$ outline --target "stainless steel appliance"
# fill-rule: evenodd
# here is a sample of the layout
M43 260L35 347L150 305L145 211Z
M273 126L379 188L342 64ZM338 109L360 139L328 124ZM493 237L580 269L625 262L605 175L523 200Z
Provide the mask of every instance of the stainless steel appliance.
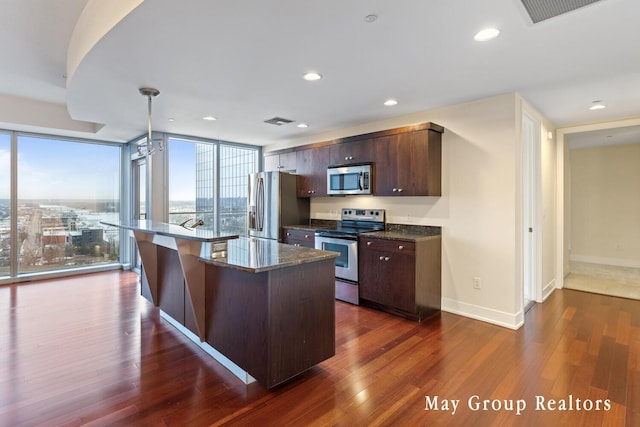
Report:
M372 184L373 180L372 173L372 163L365 164L332 166L327 167L327 191L329 195L343 195L372 194Z
M341 219L336 229L320 229L315 231L315 248L341 253L336 260L336 298L345 301L358 305L359 301L358 280L358 236L363 233L384 230L385 226L385 211L381 209L356 209L342 208Z
M282 226L290 225L309 224L310 199L296 197L296 175L274 171L272 172L262 172L249 175L248 202L248 233L250 237L261 238L282 241Z

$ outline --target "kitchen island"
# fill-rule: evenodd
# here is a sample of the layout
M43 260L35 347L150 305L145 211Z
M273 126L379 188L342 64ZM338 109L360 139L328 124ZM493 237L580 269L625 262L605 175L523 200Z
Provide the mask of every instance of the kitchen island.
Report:
M246 383L256 380L267 388L271 388L335 355L334 265L336 253L281 244L274 241L247 238L200 229L185 229L179 226L147 221L131 221L126 223L103 223L133 231L140 251L143 267L142 292L159 309L162 316Z

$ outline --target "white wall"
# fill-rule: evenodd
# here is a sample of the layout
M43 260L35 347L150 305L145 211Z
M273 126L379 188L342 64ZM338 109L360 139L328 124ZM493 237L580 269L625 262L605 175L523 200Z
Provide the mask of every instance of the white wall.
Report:
M577 149L570 150L571 174L571 260L632 267L640 267L640 143Z
M520 250L518 238L521 212L519 201L520 137L516 129L519 96L512 93L353 128L314 137L313 140L293 141L290 146L431 121L445 127L442 155L443 196L439 197L367 197L313 198L311 205L313 218L336 219L341 207L379 207L387 210L389 222L443 226L442 274L443 310L457 313L513 328L519 327L522 321L522 275L520 262L517 258ZM473 276L482 280L482 290L472 289ZM283 147L266 147L266 151Z

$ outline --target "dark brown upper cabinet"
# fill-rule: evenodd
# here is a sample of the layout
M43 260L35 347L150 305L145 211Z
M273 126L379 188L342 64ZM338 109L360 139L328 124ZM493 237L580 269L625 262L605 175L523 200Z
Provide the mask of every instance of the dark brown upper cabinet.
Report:
M372 154L371 139L364 139L356 141L336 144L330 146L330 165L343 165L372 162Z
M374 194L382 196L441 196L441 133L431 130L419 130L411 132L397 134L375 138L372 145L374 153Z
M299 197L327 196L326 178L328 166L364 163L373 163L373 196L441 196L441 138L444 128L436 124L427 122L417 125L391 129L302 146L264 154L264 170L295 171L298 175L297 193Z
M324 147L309 148L297 151L297 193L298 197L314 197L327 195L327 167L329 164L329 146L322 146Z

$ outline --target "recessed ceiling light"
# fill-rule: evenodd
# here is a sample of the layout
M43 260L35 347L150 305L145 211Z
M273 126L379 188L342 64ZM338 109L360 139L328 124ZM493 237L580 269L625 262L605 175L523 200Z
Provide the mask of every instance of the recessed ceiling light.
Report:
M480 31L474 36L474 40L479 41L487 41L496 38L500 33L499 29L493 28L488 28Z
M206 116L201 119L208 121L213 121L217 120L217 118L213 116Z
M385 107L386 106L393 106L398 104L398 101L397 101L393 99L389 99L384 102Z
M308 124L304 123L300 123L296 125L297 127L302 128L308 128Z
M311 72L304 74L303 78L308 81L313 81L320 80L322 77L319 73Z
M175 119L170 117L171 118L166 119L170 122L174 122L175 120Z
M379 17L375 14L370 14L365 17L365 22L370 23L371 23L375 22L378 18Z
M590 105L589 110L598 110L607 108L608 107L604 104L602 104L602 101L598 100L594 101L593 100L591 107Z

